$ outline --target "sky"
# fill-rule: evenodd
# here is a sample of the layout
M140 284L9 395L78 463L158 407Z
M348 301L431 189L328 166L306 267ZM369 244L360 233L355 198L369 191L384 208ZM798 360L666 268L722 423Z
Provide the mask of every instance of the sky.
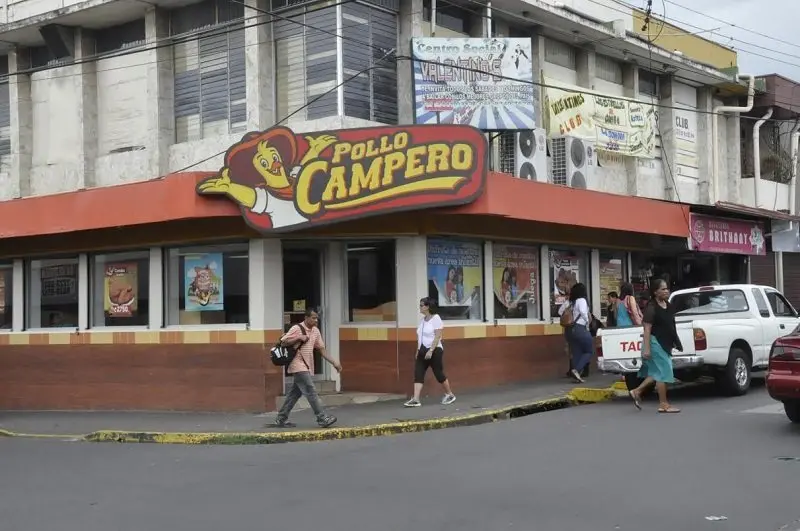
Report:
M699 32L703 30L715 30L698 34L736 49L738 55L739 71L743 73L762 74L778 73L790 79L800 82L800 32L797 25L800 20L800 0L663 0L653 0L653 11L659 15L664 13L668 22L675 24L691 32ZM638 6L646 4L639 0L632 3ZM680 6L689 7L691 11Z

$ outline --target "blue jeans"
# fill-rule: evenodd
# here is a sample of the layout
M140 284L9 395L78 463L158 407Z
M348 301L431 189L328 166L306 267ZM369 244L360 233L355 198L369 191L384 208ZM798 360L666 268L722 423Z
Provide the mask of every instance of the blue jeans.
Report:
M277 419L278 423L285 422L299 399L304 395L315 414L318 421L322 420L326 417L323 406L316 389L312 376L309 371L305 371L292 374L294 381L292 388L287 395L281 408L277 415Z
M576 324L570 327L567 336L571 354L573 367L578 373L582 373L585 368L590 364L593 353L594 343L591 334L586 326Z

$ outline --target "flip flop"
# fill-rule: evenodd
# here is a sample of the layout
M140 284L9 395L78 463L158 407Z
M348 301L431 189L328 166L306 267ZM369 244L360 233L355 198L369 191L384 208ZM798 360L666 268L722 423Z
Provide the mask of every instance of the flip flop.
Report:
M658 413L679 413L682 411L678 408L676 408L669 406L671 407L665 408L660 408L658 409Z
M630 397L633 401L634 405L637 409L641 411L642 409L641 404L639 400L633 391L629 391L629 395Z

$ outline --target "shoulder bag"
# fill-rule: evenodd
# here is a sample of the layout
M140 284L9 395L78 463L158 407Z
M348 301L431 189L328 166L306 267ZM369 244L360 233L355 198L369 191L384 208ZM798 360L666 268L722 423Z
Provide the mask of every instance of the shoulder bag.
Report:
M270 350L270 355L272 363L277 366L282 366L286 367L291 364L297 353L299 346L303 343L292 345L283 345L280 339ZM307 342L307 336L304 326L298 325L304 338Z

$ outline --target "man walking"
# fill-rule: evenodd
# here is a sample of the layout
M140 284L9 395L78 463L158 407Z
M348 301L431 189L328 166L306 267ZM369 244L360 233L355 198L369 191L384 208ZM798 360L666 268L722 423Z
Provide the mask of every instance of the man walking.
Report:
M301 396L305 396L316 416L318 425L324 428L330 427L337 421L336 417L326 414L313 380L314 370L314 351L319 350L323 358L334 366L338 372L342 371L341 365L327 354L318 326L318 315L316 311L308 309L305 313L304 321L291 327L289 331L281 338L281 343L286 346L291 346L297 349L294 358L287 368L287 375L293 376L294 383L277 415L275 424L279 427L294 427L294 424L288 422L288 418L292 410Z

